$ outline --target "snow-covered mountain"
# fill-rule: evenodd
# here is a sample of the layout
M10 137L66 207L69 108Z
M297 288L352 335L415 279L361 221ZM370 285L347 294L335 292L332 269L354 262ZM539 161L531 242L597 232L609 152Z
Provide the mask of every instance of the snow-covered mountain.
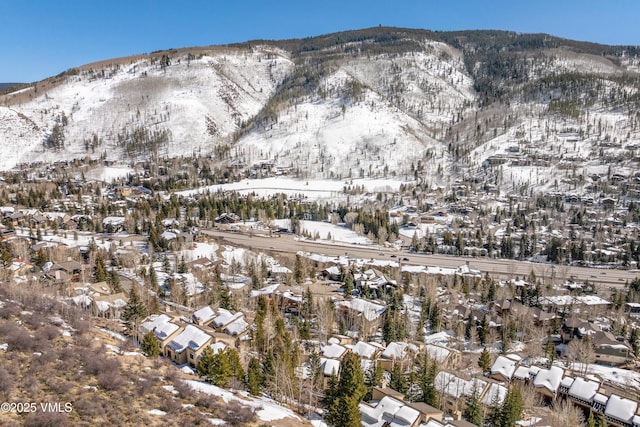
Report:
M637 48L604 46L536 35L489 31L441 33L391 28L373 28L306 39L275 42L252 42L230 46L173 50L85 65L0 98L0 169L7 170L20 163L91 157L131 163L155 157L210 156L249 171L260 162L267 167L254 168L254 176L276 169L307 178L407 177L427 185L450 186L460 178L497 186L506 191L524 193L534 189L564 188L584 192L592 183L588 176L611 174L612 165L628 179L638 167L640 86L640 59Z

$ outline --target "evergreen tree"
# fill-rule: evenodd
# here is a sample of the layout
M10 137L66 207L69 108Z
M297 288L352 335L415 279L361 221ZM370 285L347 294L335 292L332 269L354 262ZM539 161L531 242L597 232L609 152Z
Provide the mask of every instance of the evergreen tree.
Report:
M12 258L13 258L10 250L3 241L3 242L0 243L0 263L3 269L7 269L11 266L12 262Z
M140 298L136 289L136 285L134 284L131 289L129 297L129 301L124 308L121 316L125 326L126 331L130 332L137 328L140 321L148 315L147 309L144 303Z
M252 357L249 362L248 366L247 373L246 385L249 392L254 395L258 397L261 393L263 388L263 381L264 383L262 368L258 359Z
M331 426L338 427L362 427L360 412L358 406L359 400L354 397L355 396L346 395L338 398L329 406L326 420Z
M180 274L184 274L188 271L185 260L184 255L182 255L180 262L178 266L177 272Z
M637 328L632 328L629 337L629 342L632 348L633 353L636 357L640 356L640 337Z
M224 284L218 288L218 295L219 303L220 307L229 310L235 310L232 297L228 287Z
M596 421L596 427L608 427L608 423L604 414L605 413L600 413Z
M491 356L489 352L486 347L485 347L481 353L478 362L478 366L485 372L489 370L491 366Z
M237 366L234 366L234 357L232 353L233 350L227 349L214 354L211 347L207 347L203 352L197 366L197 371L206 381L223 388L228 388L232 377L234 376L234 371L238 372Z
M150 331L144 335L143 340L140 346L143 353L148 357L158 357L160 353L160 345L159 341L153 332Z
M501 414L500 427L516 427L516 423L521 417L523 406L523 402L520 388L516 385L509 387L509 388L501 408Z
M314 312L313 294L308 286L303 295L301 314L305 319L310 319Z
M239 354L235 349L231 348L227 348L223 352L228 361L231 371L232 376L236 379L240 381L244 381L245 377L245 372Z
M495 393L492 398L491 402L489 406L489 410L484 420L484 425L494 427L501 427L502 411L502 406L499 400L499 394Z
M41 268L47 263L48 259L48 257L44 249L40 248L37 253L35 259L35 265Z
M294 279L297 284L302 284L304 280L305 276L304 268L303 263L302 257L298 254L296 254L294 269Z
M112 288L114 293L117 293L122 292L122 288L119 279L116 268L112 268L109 272L107 280L107 282L111 287Z
M474 385L471 395L466 398L466 404L465 409L463 413L463 418L468 421L478 426L482 426L483 420L482 413L483 409L479 394L477 390Z
M328 413L326 419L330 425L338 427L355 427L361 425L358 404L365 395L367 390L365 385L363 372L360 367L360 358L354 353L349 353L343 358L339 381L332 383L326 394L328 406Z
M149 281L150 287L154 292L157 291L158 287L157 275L155 270L152 265L149 269Z
M435 407L438 407L438 396L435 384L435 380L437 373L437 365L436 361L430 361L428 355L425 351L418 374L418 383L422 393L421 401Z
M547 338L545 346L545 354L549 361L550 366L556 358L557 354L556 349L551 333L549 332L547 336Z
M488 337L489 324L485 314L482 319L481 323L477 328L478 334L478 338L480 342L481 345L485 345L487 337Z
M94 276L95 282L106 282L108 277L108 276L103 256L102 251L98 251L96 255L94 267Z
M589 413L589 416L587 420L587 427L596 427L596 424L593 412L591 410Z
M431 307L429 318L430 328L433 333L436 333L440 331L441 321L441 316L440 309L437 303L433 303Z
M402 371L399 363L394 363L391 371L390 378L389 387L401 393L406 393L407 389L407 382Z
M347 298L351 298L353 290L354 290L354 280L353 276L350 271L347 270L344 274L343 277L343 288L344 294Z
M213 379L212 375L214 363L214 354L212 348L209 346L207 346L202 353L199 359L196 367L198 374L202 377L208 382L212 382Z
M382 380L383 376L383 370L380 364L376 361L374 361L373 366L369 367L371 368L365 372L365 384L367 388L367 393L365 396L364 400L372 400L372 395L373 387L379 386Z

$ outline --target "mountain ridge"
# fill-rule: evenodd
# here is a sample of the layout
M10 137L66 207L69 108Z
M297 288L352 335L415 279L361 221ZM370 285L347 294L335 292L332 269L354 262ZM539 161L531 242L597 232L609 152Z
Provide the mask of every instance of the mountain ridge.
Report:
M605 159L629 154L638 135L636 109L640 104L639 47L603 45L569 40L543 34L520 34L504 31L464 31L446 32L388 27L375 27L306 38L275 41L257 40L220 46L171 49L83 65L0 97L0 136L8 150L0 167L5 170L23 162L92 156L128 163L160 157L207 155L249 175L255 162L264 162L306 179L391 176L420 177L425 184L446 187L461 179L472 179L513 192L564 187L585 191L585 175L597 172ZM582 176L579 186L556 167L566 157L575 158L574 175ZM628 156L619 165L633 170L635 160Z

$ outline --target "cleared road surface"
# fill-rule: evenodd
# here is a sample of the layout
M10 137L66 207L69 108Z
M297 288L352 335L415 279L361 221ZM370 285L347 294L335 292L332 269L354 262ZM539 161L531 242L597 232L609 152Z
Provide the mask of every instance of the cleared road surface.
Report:
M384 248L345 244L333 244L302 240L296 240L294 235L286 234L274 234L270 236L265 235L223 231L212 229L201 229L202 233L232 245L242 246L255 250L271 251L293 253L300 251L322 254L329 256L338 256L347 254L352 257L364 259L384 259L392 261L400 261L406 265L420 265L451 268L455 268L469 262L470 266L481 271L483 275L487 272L494 277L498 276L503 278L526 277L532 272L547 283L554 278L556 283L560 283L570 279L580 282L588 281L600 286L622 288L626 281L630 281L640 276L640 271L579 267L534 263L523 261L500 259L461 257L435 254L431 255L411 253Z

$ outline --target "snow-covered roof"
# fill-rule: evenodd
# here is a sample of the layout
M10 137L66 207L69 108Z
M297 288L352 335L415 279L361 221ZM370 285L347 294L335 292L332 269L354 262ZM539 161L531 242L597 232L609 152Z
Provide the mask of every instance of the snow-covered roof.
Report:
M604 412L606 416L626 423L631 421L637 410L638 403L629 399L623 398L613 394L609 398Z
M242 312L231 313L230 311L219 307L218 312L218 316L215 317L211 323L212 327L218 328L222 327L232 322L237 319L241 318L244 316Z
M569 389L571 387L575 380L573 377L565 376L562 380L560 386L560 387L564 387L567 389Z
M213 354L217 354L219 352L224 350L227 346L227 344L222 341L220 341L210 344L210 346L213 352Z
M352 347L352 352L363 358L370 359L374 356L378 348L364 341L360 341Z
M210 335L198 328L192 325L186 325L188 326L167 345L177 353L180 353L189 348L196 350L203 346L208 341L212 338Z
M548 296L540 298L540 304L545 305L550 304L558 306L581 305L579 304L588 305L609 305L610 302L602 298L595 295L584 295L580 296L566 295L557 295L555 296Z
M401 401L385 395L375 406L371 406L365 403L358 404L361 414L361 422L363 426L370 427L380 427L384 425L390 427L411 426L417 421L420 416L420 412L412 408Z
M530 371L529 367L523 366L519 366L515 371L512 378L516 378L522 380L527 379L529 376Z
M386 308L384 305L377 304L367 300L359 298L354 298L347 301L341 301L337 303L337 305L347 307L357 312L362 314L366 320L371 321L376 319L382 315L385 312Z
M288 268L284 266L280 265L272 265L269 270L273 273L276 274L289 274L293 272Z
M206 306L198 310L193 313L193 318L195 321L199 321L203 323L206 323L215 317L215 312L210 306Z
M598 391L600 384L599 382L592 380L586 380L580 377L576 377L568 392L569 396L588 402L591 402L593 398Z
M115 308L118 309L122 308L128 304L122 299L115 299L114 301L110 301L98 300L95 301L95 305L98 311L102 313L107 311L111 308Z
M161 221L161 222L164 227L168 227L174 225L179 225L179 221L177 219L173 218L166 218Z
M451 352L451 350L444 347L439 346L431 344L427 344L425 347L425 350L428 354L430 359L437 361L439 363L444 363Z
M75 305L87 307L91 305L92 301L91 297L90 297L86 295L79 295L72 298L72 299Z
M331 266L325 269L325 271L329 274L333 276L337 276L341 275L341 269L336 266Z
M407 345L406 343L400 342L390 342L382 353L382 357L388 359L399 359L404 357Z
M109 216L110 217L105 217L103 220L103 225L107 225L109 224L113 226L122 225L125 223L125 218L123 217Z
M320 357L320 361L323 373L326 376L338 375L340 368L340 361L335 359L321 358Z
M442 371L437 374L435 381L436 389L450 396L457 398L464 396L471 396L474 391L480 396L487 385L487 382L474 378L470 380L466 380L444 371Z
M488 407L495 403L502 404L506 396L508 389L504 386L500 384L494 383L490 383L489 387L482 400L483 404Z
M498 374L502 376L507 379L511 379L517 367L517 362L508 357L502 356L498 356L491 368L491 375Z
M249 325L244 319L242 313L239 313L242 315L237 317L224 328L225 333L231 336L237 336L242 334L248 329Z
M543 387L547 389L552 393L556 393L560 385L563 375L564 371L561 367L553 366L549 369L541 369L537 374L534 379L533 383L535 387Z
M276 289L281 285L279 284L274 284L262 288L258 290L252 290L249 297L253 298L257 297L261 295L269 295L274 293Z
M607 396L601 393L596 393L594 397L593 396L593 401L599 403L603 405L606 405L608 398Z
M329 344L331 345L324 346L322 349L322 353L324 357L336 359L340 358L345 352L347 350L345 347L338 344Z
M147 321L143 322L140 327L142 334L146 334L152 330L158 339L163 340L167 338L177 330L180 329L178 325L170 322L172 319L168 316L164 314L157 315L153 315L149 316Z
M165 231L159 236L163 239L169 241L173 240L177 238L177 234L175 232L169 231Z

